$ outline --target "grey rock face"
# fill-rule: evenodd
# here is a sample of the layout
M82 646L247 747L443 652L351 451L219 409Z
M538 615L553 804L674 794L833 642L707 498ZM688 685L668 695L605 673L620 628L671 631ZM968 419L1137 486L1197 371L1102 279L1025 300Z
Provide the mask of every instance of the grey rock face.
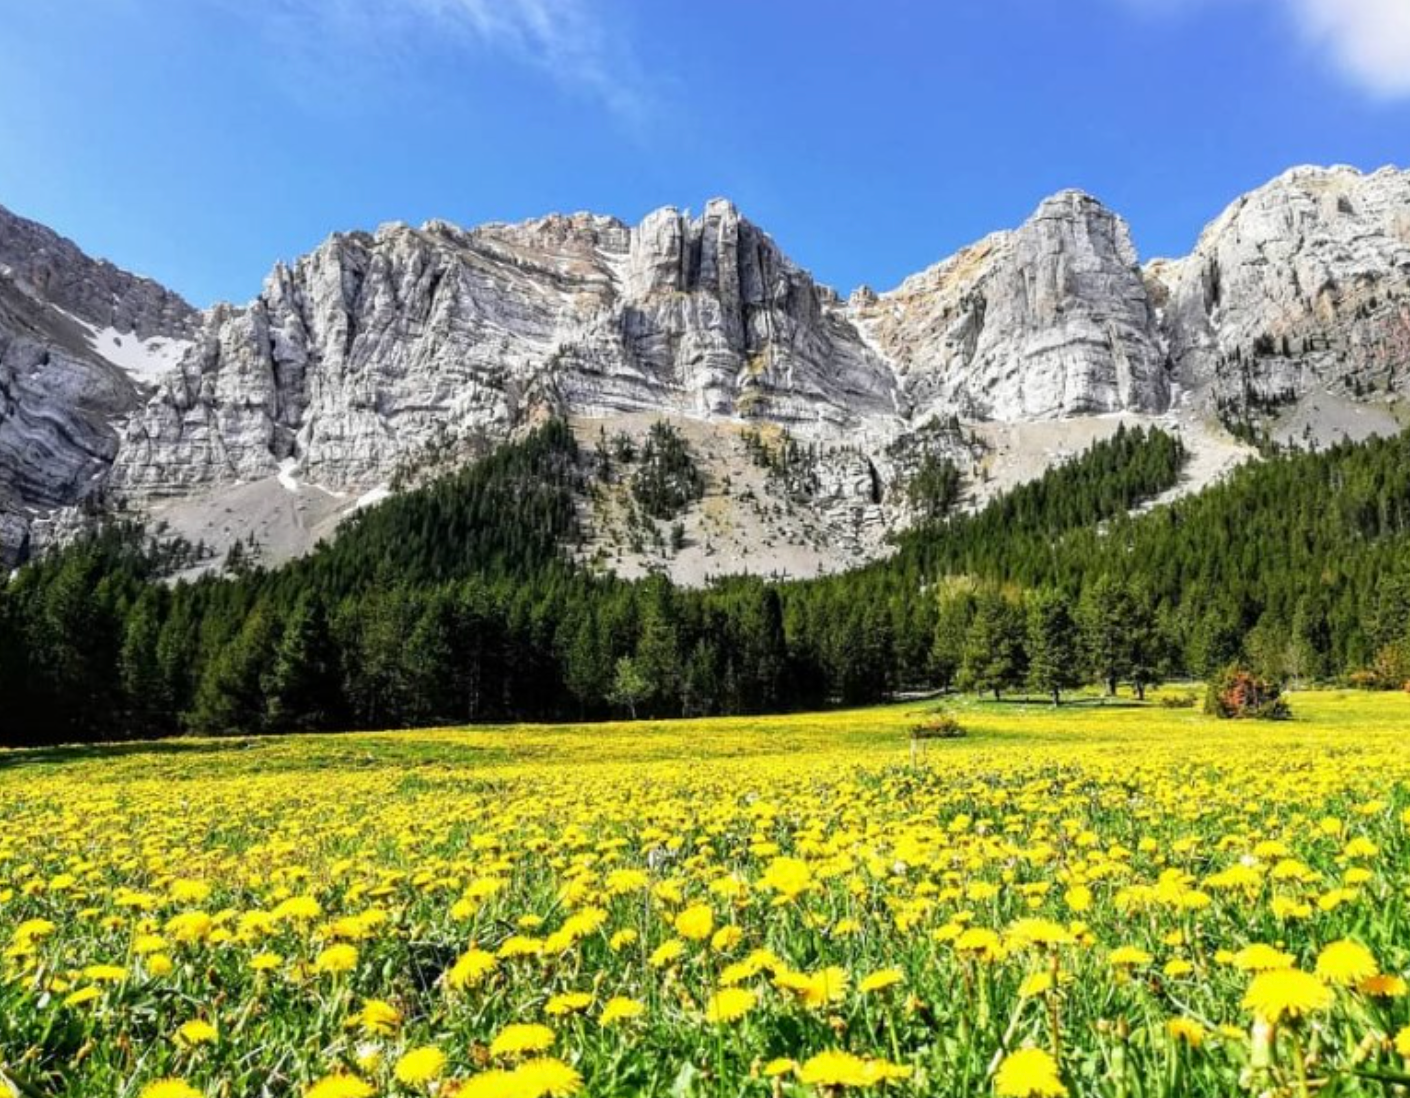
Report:
M1350 417L1367 401L1410 390L1410 173L1298 168L1238 201L1207 229L1191 257L1139 266L1127 224L1091 197L1071 190L1047 199L1021 228L991 235L884 294L861 288L844 301L786 258L771 238L720 199L696 216L661 208L636 226L584 213L466 229L439 222L336 235L293 264L276 266L253 302L198 313L171 292L87 256L46 229L0 210L0 562L13 562L31 533L64 527L42 517L103 493L147 506L282 475L340 492L384 485L400 469L476 450L554 412L601 418L640 412L780 424L836 453L815 503L874 525L876 488L905 477L895 446L937 419L1017 424L1101 413L1163 414L1198 392L1223 413L1262 412L1317 392Z
M0 205L0 276L35 300L59 308L93 327L134 334L140 342L156 337L192 338L200 323L200 314L178 295L151 280L128 273L105 261L88 257L75 244L39 224L17 216Z
M1170 400L1165 355L1127 225L1090 196L1072 190L1047 199L1019 230L992 235L885 294L855 294L851 305L861 327L901 373L919 416L957 412L967 418L1012 421L1120 411L1162 412Z
M69 241L0 207L0 566L9 566L24 553L33 519L57 508L71 507L102 489L119 446L114 421L134 411L142 401L139 385L117 362L139 362L147 352L142 341L159 341L163 348L175 346L195 332L200 315L177 296L152 283L85 256Z
M464 231L442 223L385 226L376 233L336 236L292 267L277 267L258 298L246 308L216 308L193 350L126 430L112 485L132 495L171 495L207 485L270 475L289 457L310 481L338 488L383 480L402 460L483 433L501 437L545 409L596 415L652 409L706 417L749 415L790 425L840 428L896 411L898 384L886 364L859 340L839 301L786 259L766 235L717 199L695 220L665 208L636 227L584 214Z
M1165 301L1165 321L1173 357L1185 385L1211 385L1219 405L1236 413L1265 411L1293 402L1317 388L1355 397L1406 392L1410 365L1410 173L1386 169L1368 175L1351 168L1298 168L1236 201L1204 231L1192 256L1173 263L1153 265L1151 273Z

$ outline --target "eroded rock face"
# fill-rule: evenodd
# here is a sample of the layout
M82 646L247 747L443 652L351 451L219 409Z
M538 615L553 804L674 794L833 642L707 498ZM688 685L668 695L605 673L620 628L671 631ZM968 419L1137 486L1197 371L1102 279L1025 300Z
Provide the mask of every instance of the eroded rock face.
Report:
M0 566L10 566L25 554L33 520L57 509L74 506L102 490L119 447L116 423L140 406L143 392L142 367L179 349L197 331L200 315L180 298L156 284L84 255L73 243L0 207Z
M898 476L893 446L926 425L955 418L1009 424L1113 412L1264 412L1317 391L1343 403L1381 399L1410 389L1410 173L1298 168L1238 201L1207 229L1191 257L1139 266L1127 224L1088 195L1069 190L1046 200L1020 228L991 235L884 294L860 288L846 302L816 283L728 202L714 199L699 216L662 208L635 226L585 213L464 229L442 222L336 235L295 263L274 268L254 302L197 312L160 286L89 258L49 231L0 210L0 561L14 562L39 517L104 492L142 505L281 475L340 491L385 485L399 469L476 450L556 411L592 418L642 412L775 423L849 453L827 498L854 500L875 474L885 485Z
M1166 357L1127 225L1090 196L1071 190L1047 199L1019 230L992 235L883 295L853 296L853 307L860 324L904 379L918 416L956 413L971 419L1014 421L1121 411L1162 412L1170 400Z
M859 340L840 303L784 257L770 239L721 200L693 220L672 209L659 210L634 229L612 219L581 214L464 231L442 223L334 237L292 267L276 267L259 298L243 309L214 309L196 347L126 430L113 486L138 496L182 493L208 484L267 476L291 456L309 480L339 488L386 479L399 462L482 433L501 437L545 408L591 415L654 409L708 417L748 414L794 426L847 425L895 411L897 384L888 366Z
M1410 364L1410 173L1386 169L1368 175L1351 168L1298 168L1236 201L1204 231L1192 256L1159 266L1153 273L1166 300L1165 319L1173 358L1185 385L1211 384L1222 406L1235 411L1265 411L1293 402L1319 387L1353 397L1406 392Z

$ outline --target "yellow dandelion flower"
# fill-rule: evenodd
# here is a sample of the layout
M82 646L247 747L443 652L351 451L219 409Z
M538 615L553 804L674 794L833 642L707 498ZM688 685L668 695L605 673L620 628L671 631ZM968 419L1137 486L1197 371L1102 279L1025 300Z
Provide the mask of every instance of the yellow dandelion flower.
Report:
M649 964L654 968L664 968L677 960L684 954L684 944L678 939L669 939L656 948L649 957Z
M694 904L678 914L674 921L674 928L681 938L690 941L700 941L709 937L714 930L714 916L711 908L703 904Z
M645 1005L638 1001L627 997L614 996L605 1003L599 1018L599 1024L604 1027L640 1017L645 1013Z
M1011 1053L1002 1060L994 1077L995 1093L1003 1098L1064 1098L1069 1093L1061 1080L1057 1063L1047 1051L1035 1048L1024 1048Z
M1290 954L1263 943L1255 943L1237 951L1232 956L1229 963L1242 970L1256 973L1275 970L1292 968L1296 959Z
M144 963L145 969L148 975L155 978L161 978L173 972L174 964L169 956L159 953L146 956Z
M813 974L797 973L785 971L777 974L774 981L778 988L792 992L806 1006L816 1009L841 1000L845 997L850 978L846 970L838 966L832 966Z
M315 897L308 894L289 898L280 903L269 915L274 922L283 921L308 922L317 919L322 915L322 907Z
M815 1055L796 1068L797 1079L806 1084L823 1087L869 1088L890 1080L908 1077L910 1068L880 1059L866 1059L847 1052L831 1050Z
M1205 1030L1201 1024L1193 1020L1182 1016L1168 1020L1166 1027L1167 1035L1177 1043L1182 1042L1192 1048L1199 1048L1205 1038Z
M88 980L95 983L117 983L123 981L128 975L127 970L120 966L105 964L91 965L83 969L83 976Z
M446 1066L447 1059L444 1053L437 1047L427 1045L409 1050L398 1059L393 1070L394 1077L406 1086L421 1086L434 1082L442 1077Z
M536 1098L569 1098L580 1091L583 1085L582 1077L575 1069L557 1058L541 1057L526 1061L510 1072L514 1087L513 1094Z
M202 911L192 911L179 914L171 918L165 925L165 932L180 944L195 944L205 941L213 931L215 925L210 915Z
M706 1006L705 1015L708 1021L719 1024L733 1022L743 1017L755 1008L757 997L753 991L736 987L723 989L712 996Z
M785 901L793 900L813 886L813 874L807 863L799 859L785 856L772 859L759 882L762 887L779 894L779 898Z
M521 1098L527 1091L513 1071L493 1069L475 1075L459 1083L454 1092L455 1098Z
M555 995L549 998L544 1011L551 1016L562 1016L580 1012L587 1009L593 1002L593 994L589 992L569 992Z
M552 1046L556 1038L554 1031L545 1025L532 1023L515 1023L507 1026L491 1041L490 1052L492 1056L514 1056L545 1051Z
M67 1007L77 1007L88 1003L100 998L101 992L97 987L89 986L77 990L64 997L63 1004Z
M1073 941L1073 936L1067 928L1051 920L1036 918L1022 918L1014 922L1006 929L1005 937L1010 944L1020 947L1053 947L1069 944Z
M325 948L317 956L314 963L315 972L334 975L349 973L356 967L358 960L358 950L350 944L340 943Z
M1315 968L1316 974L1327 982L1342 986L1352 986L1379 975L1379 967L1373 955L1363 945L1348 939L1343 939L1329 944L1321 950L1317 958Z
M1365 995L1375 998L1398 998L1406 996L1410 988L1405 979L1399 976L1382 974L1369 977L1362 980L1358 986L1358 991Z
M304 1090L303 1098L372 1098L377 1093L374 1087L357 1076L345 1073L336 1073L322 1077Z
M445 976L447 986L455 990L462 990L479 985L490 974L498 967L498 961L494 955L486 951L478 949L471 949L460 956Z
M1000 937L994 930L978 927L971 927L960 932L953 940L953 947L956 952L965 955L971 955L981 960L992 961L1001 959L1004 954L1004 947Z
M834 1050L820 1053L811 1057L796 1070L800 1081L809 1085L833 1087L864 1087L868 1085L865 1060L853 1054Z
M607 891L613 895L620 895L631 892L641 891L647 888L649 883L649 877L645 872L638 869L619 869L611 872L607 877L605 883Z
M511 935L501 945L497 955L501 959L510 959L536 956L542 952L544 944L541 939L522 935Z
M218 1031L216 1026L205 1020L199 1019L193 1019L180 1026L177 1031L177 1041L188 1048L203 1044L215 1042L218 1038Z
M364 1003L355 1020L366 1033L373 1035L389 1035L395 1033L402 1020L401 1012L393 1005L383 1000L367 999Z
M862 993L873 993L896 985L904 981L904 976L899 968L887 968L873 972L862 979L858 984L858 990Z
M1294 969L1274 969L1256 974L1243 999L1243 1007L1270 1024L1276 1024L1285 1018L1294 1019L1330 1006L1332 1001L1332 992L1317 976Z
M182 1079L174 1077L167 1077L148 1084L140 1091L140 1098L203 1098L203 1092Z

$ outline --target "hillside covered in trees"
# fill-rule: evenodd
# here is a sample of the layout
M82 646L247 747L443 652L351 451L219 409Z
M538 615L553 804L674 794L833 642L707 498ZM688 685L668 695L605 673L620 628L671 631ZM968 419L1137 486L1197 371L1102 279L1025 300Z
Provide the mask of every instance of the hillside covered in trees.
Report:
M1125 431L975 513L929 522L903 538L893 557L850 573L789 584L737 577L700 590L676 588L660 576L629 583L572 564L586 461L567 426L555 421L465 470L365 511L311 556L282 567L172 584L142 531L116 526L22 569L0 593L0 743L401 726L463 721L746 713L880 700L901 687L1060 693L1082 680L1143 688L1172 676L1203 675L1238 659L1277 679L1359 675L1397 686L1410 676L1410 438L1403 436L1253 463L1202 494L1152 508L1143 506L1177 483L1185 454L1177 439L1157 431Z

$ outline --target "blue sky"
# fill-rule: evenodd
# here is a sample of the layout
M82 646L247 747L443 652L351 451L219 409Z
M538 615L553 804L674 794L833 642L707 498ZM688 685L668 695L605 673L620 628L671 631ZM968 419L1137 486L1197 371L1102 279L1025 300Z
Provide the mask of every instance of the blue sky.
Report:
M331 231L440 217L466 224L587 208L633 221L660 204L699 208L710 195L729 195L799 262L844 292L864 282L883 289L989 231L1019 223L1045 194L1070 185L1089 190L1130 219L1142 256L1181 253L1230 199L1299 162L1410 166L1410 0L811 0L188 0L68 0L62 3L7 3L0 43L0 203L71 236L89 251L161 280L200 304L253 297L273 261L305 252Z

